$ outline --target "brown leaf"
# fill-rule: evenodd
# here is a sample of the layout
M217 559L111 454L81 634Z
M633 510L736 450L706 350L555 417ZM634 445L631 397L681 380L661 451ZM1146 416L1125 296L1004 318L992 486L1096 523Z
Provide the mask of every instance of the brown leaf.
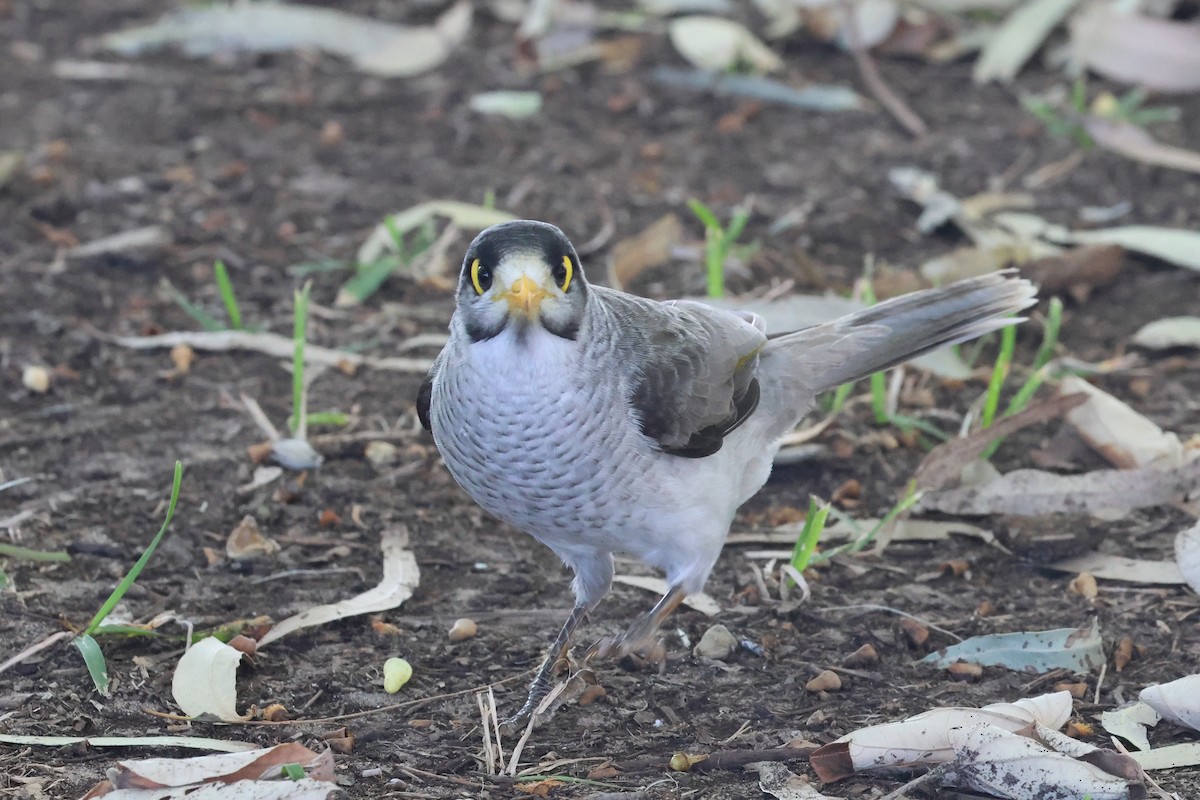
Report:
M1081 393L1056 397L1031 406L1014 415L1001 418L990 427L938 445L931 450L918 466L914 474L917 490L926 491L937 489L957 481L964 467L981 456L993 441L1012 434L1029 426L1056 418L1087 401L1087 396Z
M253 516L247 514L228 536L226 543L226 555L232 560L245 560L273 554L280 549L278 543L262 534L257 522Z
M846 742L834 742L822 746L811 753L809 761L810 765L819 778L824 782L829 783L837 781L853 775L855 771L850 753L850 745Z
M1193 173L1200 173L1200 152L1170 145L1158 141L1144 129L1127 120L1089 115L1082 119L1083 128L1099 146L1137 162ZM1200 35L1196 39L1200 48Z
M1077 300L1084 301L1092 289L1109 284L1116 280L1125 265L1125 250L1119 246L1110 244L1078 247L1059 255L1040 258L1019 267L1020 274L1038 285L1040 292L1044 294L1052 294L1068 291Z
M670 258L672 249L683 237L682 223L674 213L669 213L660 218L633 237L618 242L613 249L613 256L609 273L610 281L615 288L624 288L645 270L666 263Z
M1123 671L1133 658L1134 648L1132 638L1126 637L1120 640L1115 649L1113 657L1114 669L1119 673Z

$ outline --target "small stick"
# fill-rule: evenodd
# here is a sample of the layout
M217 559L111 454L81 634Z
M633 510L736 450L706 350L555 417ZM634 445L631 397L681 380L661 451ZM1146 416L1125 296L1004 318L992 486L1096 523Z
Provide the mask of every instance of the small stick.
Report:
M928 126L884 81L867 49L863 47L857 19L851 0L844 0L841 4L846 19L848 43L860 76L870 92L891 115L903 127L913 136L919 138L927 134L929 130Z

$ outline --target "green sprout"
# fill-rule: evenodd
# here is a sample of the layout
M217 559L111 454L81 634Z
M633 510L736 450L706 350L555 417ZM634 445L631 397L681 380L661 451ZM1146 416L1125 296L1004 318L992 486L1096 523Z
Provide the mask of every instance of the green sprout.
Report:
M744 206L735 209L727 227L721 225L714 212L700 201L696 199L689 199L688 206L705 227L705 257L707 284L707 295L711 298L721 298L725 296L725 266L729 258L733 254L737 240L743 232L750 217L750 210Z
M72 641L84 658L85 664L96 688L101 694L107 696L109 688L108 670L102 650L94 637L98 633L106 632L102 627L104 621L138 578L167 531L174 514L179 495L183 472L182 462L176 461L169 503L162 526L139 558L101 606L83 632ZM123 628L127 626L112 626Z
M355 273L339 290L340 303L353 304L362 302L374 294L393 273L412 264L415 259L429 249L437 239L436 228L432 220L427 220L412 230L401 229L397 223L395 214L383 218L383 224L391 240L393 251L384 253L372 261L355 265Z
M1086 150L1095 147L1095 142L1087 131L1085 122L1088 117L1122 121L1141 127L1160 122L1178 120L1180 112L1177 107L1144 108L1147 95L1143 89L1135 88L1119 98L1106 91L1099 94L1089 104L1086 83L1080 78L1072 86L1069 98L1046 96L1027 96L1022 98L1023 106L1042 122L1052 137L1073 139L1080 148Z
M243 330L242 316L228 271L223 261L218 260L214 262L214 280L226 311L228 324L223 323L196 304L191 301L181 292L168 282L165 286L167 291L184 312L190 316L206 331Z
M810 496L809 507L802 530L794 545L790 564L801 574L812 562L816 547L824 530L831 508L829 503L819 503L815 497Z
M293 436L304 440L307 424L306 414L305 353L308 309L313 282L307 281L300 290L294 291L293 361L292 378L292 413L287 422L289 429Z

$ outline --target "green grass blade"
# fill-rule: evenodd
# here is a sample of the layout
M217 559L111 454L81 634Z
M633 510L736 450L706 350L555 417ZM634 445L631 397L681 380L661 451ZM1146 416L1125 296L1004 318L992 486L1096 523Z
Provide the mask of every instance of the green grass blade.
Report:
M226 267L223 261L217 260L214 264L214 274L219 293L226 309L231 329L236 330L243 330L242 318L233 287Z
M0 590L6 589L9 584L9 580L6 574L3 569L0 569Z
M212 332L225 330L227 328L221 322L192 302L170 283L165 283L165 287L168 293L187 315L193 318L204 330Z
M990 378L981 418L981 424L984 429L990 427L994 420L999 404L999 397L1005 381L1009 373L1015 348L1016 332L1015 326L1009 325L1001 330L1001 347Z
M97 641L90 635L86 633L72 640L74 644L81 653L89 673L98 692L102 695L107 696L109 692L109 677L105 658Z
M339 294L351 298L355 302L361 303L374 294L391 275L402 266L403 262L400 256L396 254L388 254L374 261L359 265L354 276L344 283L340 289Z
M751 216L750 211L740 208L735 211L729 226L722 237L727 248L733 245L742 234Z
M810 497L810 501L808 511L802 531L794 546L790 564L801 574L810 564L817 545L820 539L830 512L830 505L826 503L818 503L815 497Z
M830 409L831 412L837 412L842 409L854 388L856 384L855 382L839 385L833 394Z
M179 495L183 471L182 462L176 461L170 499L165 519L158 532L137 561L103 604L85 630L83 636L76 639L89 638L94 633L136 580L164 536L173 517ZM88 656L85 651L85 661Z
M312 412L307 415L308 425L312 427L318 426L341 427L347 425L350 420L349 415L343 412L337 411L325 411L321 412Z
M721 226L713 211L697 199L689 199L687 202L689 208L692 212L702 223L706 229L721 231Z
M887 395L886 372L877 372L870 376L871 403L876 423L885 424L891 420L887 408Z
M302 437L306 427L304 374L305 370L305 352L308 306L313 282L307 281L302 288L294 293L293 371L293 407L292 414L288 421L288 425L293 434Z
M718 240L718 234L710 229L707 236L706 247L706 263L707 295L711 298L722 298L725 294L724 267L724 256Z
M1034 373L1040 370L1051 360L1057 343L1062 321L1063 304L1060 298L1054 296L1049 303L1047 319L1043 341L1035 357L1033 368Z
M0 557L4 557L41 562L67 562L71 560L71 556L65 551L40 551L0 542Z
M288 780L297 781L305 778L305 772L303 766L298 763L290 763L281 765L281 775Z
M847 550L853 553L859 552L872 543L879 533L890 524L901 514L912 508L921 497L921 493L916 491L916 481L910 481L905 494L873 528L867 535L854 542Z

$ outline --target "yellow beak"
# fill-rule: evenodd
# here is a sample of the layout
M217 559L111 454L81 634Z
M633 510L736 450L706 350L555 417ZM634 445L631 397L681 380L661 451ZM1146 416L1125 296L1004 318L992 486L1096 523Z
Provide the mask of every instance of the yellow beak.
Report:
M541 303L551 294L527 276L520 276L510 287L507 291L500 294L498 299L503 299L508 302L510 313L520 313L529 318L536 316Z

